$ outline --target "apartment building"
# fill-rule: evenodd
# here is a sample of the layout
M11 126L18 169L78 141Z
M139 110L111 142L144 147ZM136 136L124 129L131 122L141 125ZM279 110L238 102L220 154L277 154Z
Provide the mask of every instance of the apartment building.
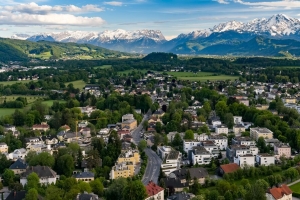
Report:
M263 128L257 127L255 128L250 128L250 137L251 137L257 141L258 139L258 138L262 137L266 139L273 139L273 132L266 128Z
M226 149L228 145L228 141L227 137L220 135L211 135L210 137L209 135L208 141L212 141L215 145L217 145L220 150L226 150Z
M8 153L8 147L6 143L0 143L0 153Z
M205 164L209 164L211 160L214 156L202 146L198 146L193 148L192 157L192 163L193 165L198 164L200 165Z
M275 164L275 159L274 155L269 154L265 153L260 153L256 155L256 163L259 165L269 166L270 165Z
M274 153L279 156L279 157L284 156L287 158L290 158L291 156L291 148L288 143L284 144L286 143L278 143L280 144L275 144L274 147Z
M236 157L234 157L234 163L238 164L241 168L248 167L254 167L255 165L255 156L254 156L251 154L247 154L245 155L239 155Z

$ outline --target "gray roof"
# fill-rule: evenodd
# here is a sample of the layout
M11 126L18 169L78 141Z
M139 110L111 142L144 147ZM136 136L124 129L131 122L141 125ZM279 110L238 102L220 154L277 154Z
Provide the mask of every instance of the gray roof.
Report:
M79 194L76 199L77 200L97 200L100 198L96 195L94 194L90 194L82 193L84 194Z
M200 178L204 178L208 176L208 174L207 170L201 167L197 168L193 168L187 169L185 168L177 170L172 172L171 174L173 174L179 179L186 179L187 172L189 171L192 179L195 178L199 179Z
M26 169L27 168L27 164L21 159L20 158L10 166L9 169L13 169L11 170L16 169Z
M46 178L50 177L52 178L56 178L56 172L51 169L51 168L47 166L43 166L37 165L39 166L34 166L27 168L26 172L25 172L20 176L22 177L26 177L30 174L34 172L38 175L39 178Z
M94 178L94 173L90 172L83 172L73 175L75 178Z

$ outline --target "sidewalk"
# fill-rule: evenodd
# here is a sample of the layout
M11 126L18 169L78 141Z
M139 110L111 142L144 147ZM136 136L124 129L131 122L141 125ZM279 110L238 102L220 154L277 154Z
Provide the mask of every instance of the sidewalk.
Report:
M290 186L295 184L299 182L300 182L300 179L297 180L291 183L287 184L287 186Z

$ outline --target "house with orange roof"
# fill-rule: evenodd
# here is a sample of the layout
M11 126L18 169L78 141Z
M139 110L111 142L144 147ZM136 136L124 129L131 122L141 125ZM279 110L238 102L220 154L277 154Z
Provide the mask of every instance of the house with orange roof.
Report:
M146 193L147 191L148 197L144 200L150 200L155 199L164 200L164 188L161 187L156 184L152 181L150 181L145 187L146 189Z
M240 167L238 164L234 163L230 163L228 164L220 165L219 171L221 175L222 175L235 172L236 171L241 168Z
M270 189L269 190L266 194L267 200L292 200L292 190L285 184L284 184L279 187L275 187Z

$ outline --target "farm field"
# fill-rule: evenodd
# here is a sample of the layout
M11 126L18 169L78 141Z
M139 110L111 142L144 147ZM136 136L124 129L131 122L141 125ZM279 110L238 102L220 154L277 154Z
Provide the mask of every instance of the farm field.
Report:
M48 101L43 101L42 104L44 104L48 106L49 107L51 107L53 104L53 102L58 101L60 103L66 103L66 101L62 100L46 100Z
M210 80L208 81L226 80L233 80L238 79L238 76L222 75L213 75L216 73L210 72L199 72L195 73L191 72L167 72L168 74L176 77L180 80L200 81L205 81Z
M92 67L95 69L109 69L113 66L109 65L104 65L100 66Z
M5 99L8 103L8 101L13 101L17 99L19 97L23 97L27 98L27 102L28 104L32 103L40 98L43 98L43 96L26 95L25 95L12 95L8 96L0 96L0 103L1 105L4 101Z
M292 191L300 194L300 182L297 183L293 185L289 186Z
M1 84L5 86L7 85L11 85L17 83L28 83L32 81L34 81L34 82L38 80L25 80L23 81L0 81L0 86Z
M140 72L144 74L149 70L142 70L130 69L132 70L119 71L118 74L121 75L130 73L134 71L136 72Z
M200 77L202 76L196 77L178 77L178 79L182 80L199 81L208 81L206 80L212 81L216 81L221 80L219 81L230 80L234 80L240 78L237 76L221 75L217 75L219 76L204 76Z
M65 83L65 84L67 88L68 84L72 83L74 87L75 88L79 88L81 90L85 87L86 83L82 80L77 80L79 81L74 81Z
M1 117L13 114L14 113L16 109L14 108L0 108L0 117Z

